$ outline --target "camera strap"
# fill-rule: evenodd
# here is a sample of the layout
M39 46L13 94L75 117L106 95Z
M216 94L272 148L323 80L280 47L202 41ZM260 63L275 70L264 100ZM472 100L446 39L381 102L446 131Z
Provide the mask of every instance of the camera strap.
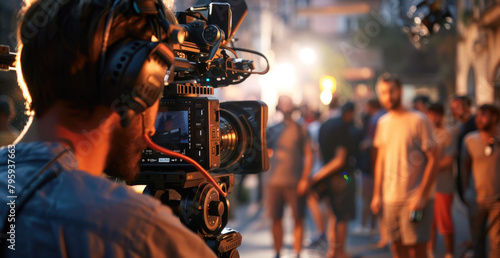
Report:
M19 197L13 200L15 204L14 213L17 217L22 210L26 203L28 202L35 192L53 179L57 177L62 171L52 171L52 173L45 173L48 169L52 167L60 157L70 150L66 149L44 164L29 181L24 188L19 194ZM1 218L3 222L0 233L0 256L3 257L6 250L8 236L7 232L12 226L15 222L15 220L9 221L9 215L11 211L10 206L6 211Z

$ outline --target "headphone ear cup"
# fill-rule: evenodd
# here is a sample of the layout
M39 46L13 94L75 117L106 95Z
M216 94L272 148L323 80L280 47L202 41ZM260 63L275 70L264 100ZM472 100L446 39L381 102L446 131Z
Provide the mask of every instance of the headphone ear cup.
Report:
M152 42L141 40L128 40L112 45L105 60L103 72L101 79L101 97L104 104L109 105L114 109L118 103L120 110L125 110L129 109L135 111L135 113L140 113L154 104L160 96L164 87L164 81L168 68L174 63L174 55L172 51L166 44L159 42Z

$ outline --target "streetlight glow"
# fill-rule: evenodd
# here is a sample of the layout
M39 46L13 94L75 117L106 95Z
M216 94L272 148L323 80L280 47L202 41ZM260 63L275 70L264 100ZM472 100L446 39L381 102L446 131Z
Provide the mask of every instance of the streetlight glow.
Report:
M313 49L309 48L302 48L299 53L299 57L301 61L305 64L311 64L315 62L316 60L316 53Z
M326 89L321 92L320 97L321 102L325 105L329 105L332 100L332 92L330 92L330 91Z
M334 76L322 76L320 80L320 87L322 91L327 90L331 92L329 93L334 93L336 90L337 86L337 82Z

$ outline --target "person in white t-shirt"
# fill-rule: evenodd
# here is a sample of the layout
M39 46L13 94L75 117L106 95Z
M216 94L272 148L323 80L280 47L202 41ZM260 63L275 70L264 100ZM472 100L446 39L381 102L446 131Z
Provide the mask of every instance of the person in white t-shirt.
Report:
M376 215L383 206L383 215L394 256L399 257L409 257L411 253L417 257L427 257L426 245L430 238L430 233L433 216L433 201L435 189L435 166L437 153L436 142L432 126L423 113L407 110L402 105L402 85L399 79L385 72L379 79L377 83L377 92L380 102L389 112L379 119L373 144L377 151L375 170L375 178L374 193L371 205L372 210Z

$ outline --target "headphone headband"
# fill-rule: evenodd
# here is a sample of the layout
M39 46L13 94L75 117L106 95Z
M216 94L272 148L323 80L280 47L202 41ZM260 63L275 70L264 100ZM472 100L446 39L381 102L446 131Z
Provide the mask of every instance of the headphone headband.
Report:
M114 17L114 12L120 0L114 0L106 19L100 58L99 78L101 99L104 104L116 107L116 102L119 101L119 108L114 110L119 113L122 118L122 126L128 125L133 115L142 112L153 105L159 98L163 90L165 78L167 71L174 63L175 55L168 45L162 42L153 42L145 40L128 38L115 43L108 49L108 41ZM132 5L137 14L144 16L154 16L147 19L153 27L153 34L160 40L162 35L156 35L161 32L158 24L170 24L164 19L165 15L162 2L154 0L133 0Z

